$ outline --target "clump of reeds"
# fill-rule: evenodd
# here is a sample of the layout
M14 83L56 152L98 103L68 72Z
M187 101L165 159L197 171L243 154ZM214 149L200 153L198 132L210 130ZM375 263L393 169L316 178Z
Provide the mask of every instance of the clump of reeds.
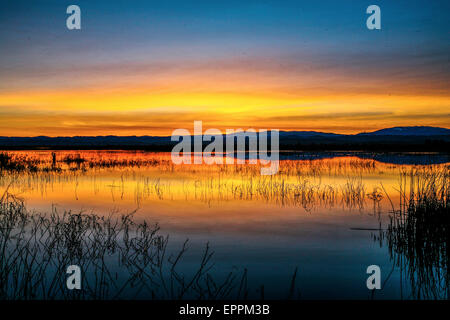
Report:
M62 159L62 163L63 162L69 165L73 164L80 165L85 162L86 162L86 158L85 160L80 154L73 154L75 155L70 154L66 156Z
M393 208L393 213L390 219L390 223L385 234L391 256L398 267L405 273L411 285L412 297L416 299L448 299L450 286L449 269L450 199L450 175L448 167L441 170L432 169L414 169L407 173L402 173L401 180L401 201L399 209ZM409 192L407 187L409 182Z
M26 166L24 164L17 161L14 161L12 157L7 153L0 153L0 174L2 170L3 171L7 171L20 172L26 170Z

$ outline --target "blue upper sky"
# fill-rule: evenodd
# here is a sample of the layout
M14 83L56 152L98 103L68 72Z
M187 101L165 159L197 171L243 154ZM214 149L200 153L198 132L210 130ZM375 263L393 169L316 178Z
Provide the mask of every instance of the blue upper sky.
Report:
M200 59L215 56L240 55L287 55L296 53L330 55L339 54L338 63L350 63L341 55L347 53L349 61L356 54L375 52L380 55L386 54L383 59L396 59L396 53L448 54L449 45L450 1L444 1L284 1L253 0L239 1L194 1L190 0L140 1L82 1L41 1L6 0L2 2L0 13L0 38L3 48L0 54L2 64L39 62L52 64L78 60L85 63L98 60L177 58L181 56ZM69 4L78 4L82 11L82 32L73 32L65 29L66 9ZM365 23L367 16L365 10L369 4L379 4L382 14L382 32L367 30Z

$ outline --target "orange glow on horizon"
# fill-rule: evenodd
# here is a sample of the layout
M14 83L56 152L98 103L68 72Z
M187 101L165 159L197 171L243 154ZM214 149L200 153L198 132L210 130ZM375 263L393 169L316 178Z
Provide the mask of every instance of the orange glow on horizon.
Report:
M365 131L372 131L388 127L424 125L449 127L448 110L450 96L438 90L418 91L408 87L383 85L372 83L369 90L362 88L355 79L343 76L340 83L335 81L329 87L313 85L321 77L317 75L296 79L272 79L267 75L261 79L251 79L243 71L219 75L216 82L195 76L190 81L187 75L175 75L164 83L139 82L140 78L121 84L117 77L105 81L104 85L75 87L63 88L37 88L9 90L0 94L0 136L32 136L45 135L49 136L136 135L150 135L161 136L170 135L177 127L192 130L193 121L202 120L205 128L232 129L243 128L317 131L353 134Z

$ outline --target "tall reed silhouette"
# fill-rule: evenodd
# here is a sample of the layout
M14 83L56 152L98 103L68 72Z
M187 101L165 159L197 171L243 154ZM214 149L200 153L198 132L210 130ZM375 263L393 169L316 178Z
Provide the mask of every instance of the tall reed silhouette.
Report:
M390 255L396 267L400 268L401 276L406 278L411 288L410 296L404 298L423 299L449 299L449 273L450 197L450 182L448 169L443 170L425 169L413 169L409 172L402 172L400 179L400 204L397 209L392 203L392 212L387 230L382 233L381 237L388 246Z

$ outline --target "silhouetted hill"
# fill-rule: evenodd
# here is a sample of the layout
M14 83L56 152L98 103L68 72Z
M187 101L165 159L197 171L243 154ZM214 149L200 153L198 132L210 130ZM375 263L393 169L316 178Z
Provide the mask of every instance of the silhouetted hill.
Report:
M316 151L333 150L355 150L378 151L450 151L450 129L433 127L394 127L367 133L362 133L354 135L348 135L310 131L280 131L280 150L312 150ZM140 149L158 151L170 151L177 142L172 142L171 137L143 136L94 136L54 137L39 136L37 137L0 137L0 149L129 149ZM210 142L204 142L205 146Z
M414 126L410 127L399 127L387 128L367 133L360 133L357 135L368 135L372 136L376 135L381 136L381 135L388 136L433 136L446 135L450 135L450 129L436 127L424 126Z

